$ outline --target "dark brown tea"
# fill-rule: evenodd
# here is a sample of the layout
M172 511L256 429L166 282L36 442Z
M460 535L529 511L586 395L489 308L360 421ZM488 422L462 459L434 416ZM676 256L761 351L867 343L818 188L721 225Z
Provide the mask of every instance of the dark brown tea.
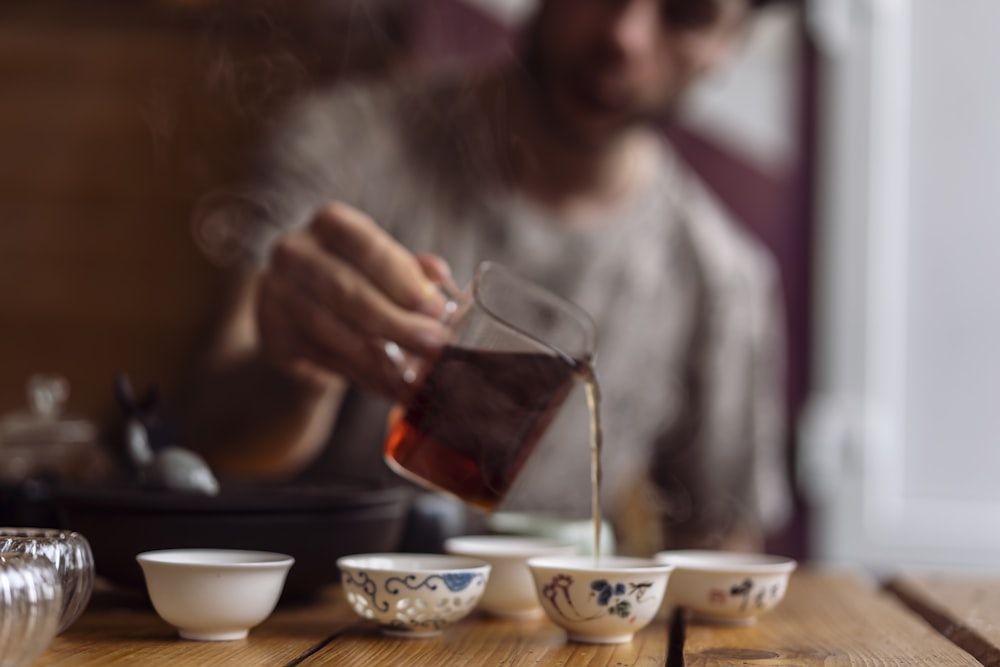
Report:
M386 457L389 464L403 474L455 495L465 501L488 511L494 510L505 496L516 476L568 394L577 375L577 368L562 357L541 354L498 352L446 347L435 362L404 415L392 425L386 444Z

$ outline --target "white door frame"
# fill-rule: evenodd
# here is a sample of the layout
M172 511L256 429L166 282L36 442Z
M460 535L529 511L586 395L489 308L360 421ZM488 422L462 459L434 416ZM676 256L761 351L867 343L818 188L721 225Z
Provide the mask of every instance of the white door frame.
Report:
M928 566L944 568L1000 568L1000 531L985 528L1000 525L1000 502L948 500L904 494L907 431L908 304L913 295L908 290L911 117L911 22L914 0L810 0L807 16L814 40L820 48L820 114L819 216L816 238L816 283L814 391L801 423L799 482L815 508L813 549L818 559L865 565L875 569Z

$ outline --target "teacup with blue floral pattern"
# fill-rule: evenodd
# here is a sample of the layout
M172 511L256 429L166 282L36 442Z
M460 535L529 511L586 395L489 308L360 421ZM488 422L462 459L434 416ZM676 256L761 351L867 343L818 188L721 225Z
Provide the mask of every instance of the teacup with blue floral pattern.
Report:
M570 640L591 643L621 643L630 641L637 632L649 624L659 611L673 566L660 564L651 559L603 556L598 560L589 555L538 557L529 559L527 563L532 574L541 605L549 618L565 630Z
M491 569L489 563L473 558L431 554L382 553L347 556L337 559L345 596L356 613L379 624L383 634L400 637L429 637L439 635L447 626L464 618L476 607L484 593Z

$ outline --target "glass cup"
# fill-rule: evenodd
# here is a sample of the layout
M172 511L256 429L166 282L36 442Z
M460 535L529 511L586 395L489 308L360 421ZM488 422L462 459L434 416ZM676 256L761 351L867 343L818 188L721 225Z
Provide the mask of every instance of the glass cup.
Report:
M89 602L93 588L95 573L91 548L84 536L76 532L45 528L0 528L0 554L21 553L45 557L54 564L62 589L62 606L59 618L58 632L65 630L79 617Z
M595 328L589 316L578 306L533 284L500 265L489 262L481 264L470 287L455 297L455 308L446 321L453 332L452 342L417 372L411 399L392 416L385 446L385 460L396 472L432 490L447 492L481 509L492 511L501 503L519 472L561 406L581 371L590 364L594 352Z
M47 647L58 631L62 602L62 591L56 566L47 557L24 553L0 553L0 667L18 667L32 663Z

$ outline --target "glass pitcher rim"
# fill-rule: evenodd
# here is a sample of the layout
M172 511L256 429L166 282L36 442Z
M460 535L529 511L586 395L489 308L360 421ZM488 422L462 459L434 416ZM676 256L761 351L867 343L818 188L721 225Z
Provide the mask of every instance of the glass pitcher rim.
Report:
M592 362L596 353L596 323L587 311L571 300L533 282L504 264L490 260L484 260L477 265L472 285L472 298L479 307L500 325L537 344L552 351L558 356L566 360L570 365L575 367L581 362ZM557 304L580 324L585 336L585 356L580 360L554 345L543 340L500 316L481 296L482 277L489 272L498 272L513 280L533 293L543 296L547 300Z

